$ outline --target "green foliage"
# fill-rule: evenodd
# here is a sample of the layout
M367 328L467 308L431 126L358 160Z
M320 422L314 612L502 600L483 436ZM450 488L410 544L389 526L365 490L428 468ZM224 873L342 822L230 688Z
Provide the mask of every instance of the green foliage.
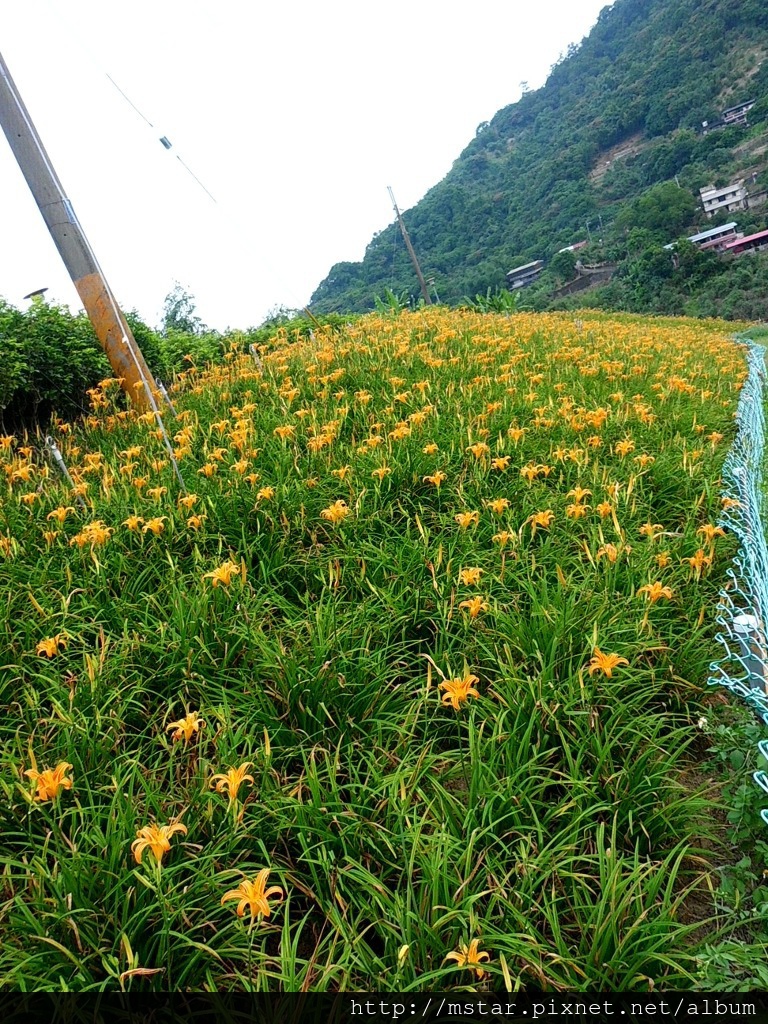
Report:
M85 313L74 314L67 308L36 301L24 313L0 299L0 421L5 429L19 430L46 423L54 412L67 420L88 411L89 403L87 392L101 380L112 375L112 369ZM190 333L168 328L162 335L149 328L133 310L126 314L126 319L153 376L168 381L173 375L188 365L184 358L189 353L199 365L220 359L229 339L222 340L216 333Z
M84 315L75 316L66 308L35 302L25 314L0 300L0 343L3 353L3 366L0 372L0 414L6 429L17 424L45 421L54 409L64 416L72 416L84 410L86 403L85 391L110 374L110 366L94 335L90 322Z
M403 290L398 296L389 288L385 288L383 296L375 296L374 301L375 309L381 313L388 313L394 315L410 307L410 296L407 290Z
M521 299L519 290L514 292L504 288L491 289L489 286L484 295L478 293L474 300L466 299L462 305L468 308L484 313L514 313L526 308Z
M729 261L721 259L711 252L702 252L683 240L677 243L677 267L670 252L658 246L652 246L627 259L611 282L569 299L542 304L541 308L567 309L582 306L616 310L702 317L718 317L731 320L768 321L768 254L756 254Z

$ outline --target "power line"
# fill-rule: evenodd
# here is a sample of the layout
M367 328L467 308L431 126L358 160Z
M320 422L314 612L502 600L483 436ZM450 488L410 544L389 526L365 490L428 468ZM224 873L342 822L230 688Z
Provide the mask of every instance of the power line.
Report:
M113 77L93 56L78 37L78 43L87 54L92 63L107 79L125 101L154 133L158 131L155 125L143 112ZM178 161L184 169L213 202L218 202L210 191L179 155L175 154ZM173 147L166 135L156 137L165 150L169 150ZM69 31L69 25L63 22L54 6L49 3L49 8L60 23ZM69 32L74 37L75 33Z
M70 18L65 22L51 0L46 0L47 6L62 28L87 57L97 74L102 74L152 133L155 141L159 141L165 150L170 150L174 147L166 134L160 135L160 130L109 72L104 67L100 60L83 41L84 33ZM209 189L179 154L174 152L177 161L211 202L215 205L225 224L236 233L251 258L258 255L258 249L254 249L252 236L243 220L242 210L238 208L237 217L227 212ZM259 258L260 267L272 278L277 291L290 294L292 289L278 272L275 264ZM310 311L306 310L311 319L315 319Z

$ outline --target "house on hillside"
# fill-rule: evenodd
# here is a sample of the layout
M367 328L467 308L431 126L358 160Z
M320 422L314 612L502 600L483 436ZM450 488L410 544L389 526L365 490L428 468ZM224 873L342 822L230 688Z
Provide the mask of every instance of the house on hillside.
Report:
M728 223L687 237L689 241L703 250L713 249L719 250L729 243L734 241L739 238L736 221Z
M725 251L734 255L740 255L744 253L762 250L768 247L768 229L745 237L740 238L725 245Z
M703 208L709 219L716 213L723 211L728 212L747 209L747 191L744 184L744 179L719 188L710 185L700 189L700 195Z
M747 125L747 113L754 105L756 101L753 99L733 106L722 112L719 120L711 122L707 121L702 121L702 133L706 135L710 132L737 125Z
M542 272L544 265L542 260L536 260L516 268L506 274L508 286L510 290L516 290L527 286L534 282Z
M709 229L687 237L687 240L702 250L714 249L720 251L729 243L739 239L736 222L730 222L723 225ZM668 250L675 249L676 242L672 242L663 247Z
M755 105L755 100L753 99L729 108L721 113L721 119L723 124L729 126L743 124L747 124L747 112Z
M572 252L577 251L585 247L589 244L587 239L574 243L559 250L558 249L558 254L566 252Z

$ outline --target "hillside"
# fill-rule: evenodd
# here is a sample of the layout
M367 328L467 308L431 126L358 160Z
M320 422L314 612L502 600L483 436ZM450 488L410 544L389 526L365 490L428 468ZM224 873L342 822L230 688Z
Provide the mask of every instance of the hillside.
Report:
M706 221L696 206L700 186L755 172L757 188L766 181L768 123L768 9L758 0L619 0L602 11L592 32L554 67L544 87L499 110L490 122L482 125L444 179L403 216L427 278L432 278L441 301L450 303L504 283L506 271L518 264L554 255L561 248L590 235L619 246L634 226L634 204L649 188L675 179L692 203L667 225L653 225L664 241ZM417 287L410 261L393 222L370 241L363 262L338 262L312 295L312 305L318 312L368 310L385 288L415 294ZM702 134L701 123L717 121L723 109L748 99L758 100L750 113L750 125ZM750 219L763 227L764 210L749 210Z

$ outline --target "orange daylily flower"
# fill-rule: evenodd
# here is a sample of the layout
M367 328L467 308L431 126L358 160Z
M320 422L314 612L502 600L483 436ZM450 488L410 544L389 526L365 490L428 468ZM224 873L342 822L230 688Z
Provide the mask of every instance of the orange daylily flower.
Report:
M185 743L188 743L193 736L199 731L201 726L204 725L203 719L199 717L198 712L190 712L182 719L171 723L166 727L166 731L175 730L171 737L174 742L183 738Z
M479 615L481 611L487 611L489 606L482 596L477 595L469 599L460 602L459 609L466 609L470 618L475 618Z
M211 578L214 589L220 585L228 587L235 576L243 573L243 567L240 565L231 561L226 561L215 569L208 573L204 574L203 579Z
M37 655L52 658L58 653L59 648L66 648L68 639L65 633L58 633L55 636L41 640L37 645L36 650Z
M248 781L252 784L255 782L253 775L247 774L247 769L252 766L253 762L245 762L237 768L231 768L225 773L218 773L213 775L210 780L210 785L215 786L217 793L227 792L231 803L237 799L238 791L243 782Z
M455 520L463 529L467 529L471 524L478 525L480 516L479 512L475 510L459 513L454 516Z
M329 521L334 524L341 522L352 512L343 499L339 499L330 506L322 510L320 514L322 518Z
M60 789L70 790L74 781L65 774L74 767L66 762L59 762L55 769L46 769L42 772L32 769L25 770L24 775L30 778L37 785L37 791L35 799L42 802L55 799L59 793Z
M456 678L445 680L439 684L439 689L446 690L441 699L444 705L450 704L455 710L459 710L461 705L470 697L479 697L479 693L474 687L479 681L479 677L467 672L463 678Z
M613 669L622 665L629 665L628 660L614 653L603 653L596 645L589 666L589 675L593 675L597 672L602 672L606 677L611 678Z
M537 527L548 528L550 527L555 517L553 511L549 509L535 513L525 521L530 524L532 536L535 535Z
M434 474L424 476L422 481L431 483L439 490L441 485L447 478L447 474L441 470L437 470Z
M483 969L482 963L490 961L490 954L485 951L479 950L479 939L471 939L469 946L461 942L458 951L453 951L446 955L443 961L455 960L457 968L466 968L474 972L480 981L488 973Z
M500 515L509 508L511 503L509 499L505 497L499 497L499 498L487 500L485 503L487 507L496 514Z
M638 589L637 595L645 594L650 602L654 603L662 597L669 600L673 595L672 589L668 586L663 585L659 580L644 586Z
M141 863L143 854L146 849L150 849L159 865L161 864L164 854L170 850L170 838L178 832L184 834L188 831L186 826L181 823L177 822L168 825L160 826L156 824L151 824L142 828L137 831L137 838L131 843L131 849L137 863Z
M275 896L284 897L284 890L278 886L265 887L271 870L264 867L252 881L244 880L238 887L225 893L221 900L221 905L234 899L239 901L235 912L241 918L244 914L247 906L253 919L258 916L268 917L271 913L269 902L270 897Z

